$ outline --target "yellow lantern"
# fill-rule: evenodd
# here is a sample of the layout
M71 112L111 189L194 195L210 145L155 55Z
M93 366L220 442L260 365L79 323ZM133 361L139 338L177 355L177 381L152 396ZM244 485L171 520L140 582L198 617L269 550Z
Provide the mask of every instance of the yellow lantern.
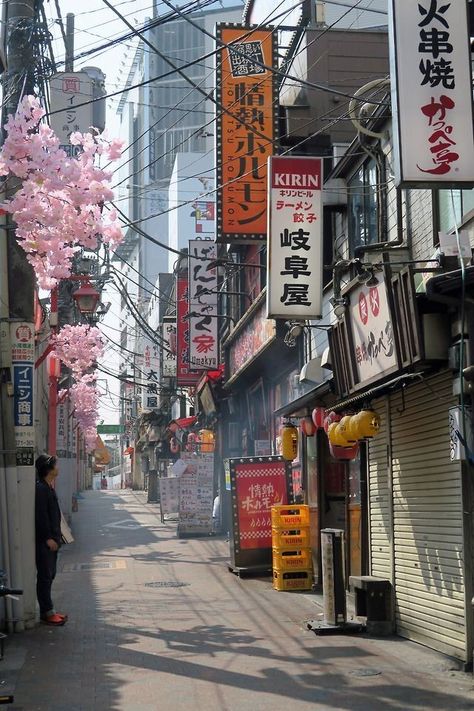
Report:
M285 423L281 429L280 436L281 434L281 456L287 461L293 461L296 457L298 453L298 429L291 423Z
M359 438L355 434L353 430L353 416L345 415L339 423L339 428L338 430L340 437L344 438L349 445L355 444Z
M351 445L346 439L343 432L340 427L341 422L330 424L328 430L328 437L331 444L336 446L343 447L350 447Z
M351 433L356 431L358 435L358 439L372 438L378 434L380 429L380 419L377 413L371 410L364 410L355 415L356 422L354 425L354 429L351 428Z
M215 450L215 437L213 431L205 429L200 431L200 440L201 444L200 449L201 453L213 453Z

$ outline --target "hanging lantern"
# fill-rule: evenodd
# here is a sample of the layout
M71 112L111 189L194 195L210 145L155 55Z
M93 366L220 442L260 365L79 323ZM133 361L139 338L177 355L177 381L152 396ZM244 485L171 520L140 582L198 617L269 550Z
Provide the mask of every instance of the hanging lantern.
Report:
M61 370L61 361L59 357L52 351L47 357L47 366L48 376L51 378L59 378Z
M199 432L201 445L199 450L203 453L213 453L215 450L215 438L213 430L204 429Z
M293 461L296 457L298 453L298 429L290 422L288 422L283 425L280 432L281 438L281 456L287 461Z
M330 453L333 458L337 460L345 461L349 461L354 460L358 456L359 452L359 444L357 443L350 447L341 447L334 445L330 443L329 446Z
M317 428L313 421L311 417L305 417L301 419L300 424L301 432L307 437L312 437L315 433Z
M357 420L352 424L351 422L351 431L354 435L357 433L357 439L369 439L377 435L380 429L380 419L377 413L371 410L363 410L353 417Z
M316 407L312 412L312 418L313 422L317 429L324 429L324 423L326 415L325 414L325 408L321 407Z
M327 435L331 424L339 422L342 418L341 416L334 412L330 412L326 417L324 420L324 429L326 433Z
M190 433L187 438L186 451L191 452L195 452L197 448L199 442L199 438L197 434L195 433Z
M329 426L327 435L328 433L329 442L334 445L341 447L349 447L350 445L346 439L343 432L340 427L340 423L333 422Z
M349 445L354 444L360 439L358 436L355 436L353 425L354 416L345 415L341 420L339 424L339 431L341 435L346 441Z

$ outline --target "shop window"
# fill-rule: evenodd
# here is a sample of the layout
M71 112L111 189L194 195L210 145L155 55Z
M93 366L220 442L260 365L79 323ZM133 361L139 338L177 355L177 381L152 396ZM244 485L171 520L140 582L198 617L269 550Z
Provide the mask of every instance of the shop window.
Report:
M383 205L381 201L386 201L385 178L385 171L381 163L372 158L364 163L348 181L348 229L351 255L356 248L373 244L383 240L380 219Z
M461 223L463 218L472 210L474 210L474 189L466 190L439 190L438 195L438 221L439 231L444 232L448 232ZM438 243L438 234L435 239L437 245Z

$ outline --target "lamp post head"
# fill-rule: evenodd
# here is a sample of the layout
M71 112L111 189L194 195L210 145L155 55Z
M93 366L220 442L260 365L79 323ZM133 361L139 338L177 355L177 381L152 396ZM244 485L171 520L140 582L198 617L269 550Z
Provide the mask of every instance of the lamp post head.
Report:
M100 295L89 282L86 282L74 292L73 297L81 314L86 315L90 315L94 313L97 307L99 301Z

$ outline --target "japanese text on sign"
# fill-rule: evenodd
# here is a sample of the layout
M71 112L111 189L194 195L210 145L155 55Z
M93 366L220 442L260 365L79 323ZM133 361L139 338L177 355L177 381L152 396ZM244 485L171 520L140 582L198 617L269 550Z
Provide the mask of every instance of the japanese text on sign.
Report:
M398 182L472 182L474 175L472 167L474 156L470 65L466 3L440 0L419 0L413 3L402 0L392 0L392 52L395 58L396 74L392 79L398 110L395 114L399 132L397 151Z
M273 145L276 135L278 105L274 72L264 68L276 66L276 33L270 28L255 29L238 26L217 25L217 38L232 47L220 50L217 75L218 101L227 109L217 115L217 183L219 187L217 205L217 242L235 242L266 238L267 229L267 158L273 154Z
M318 317L321 313L322 303L322 160L317 158L272 157L269 162L269 225L268 276L267 307L268 317L305 319Z
M179 276L177 280L176 296L177 300L177 384L184 386L191 386L196 384L201 376L201 372L191 368L189 361L190 339L189 308L189 300L188 277Z
M217 368L219 360L218 355L218 320L217 316L218 298L217 290L218 286L216 267L209 269L210 262L217 258L217 247L214 243L204 240L190 240L189 245L189 304L190 344L189 357L190 365L196 369L210 369Z

